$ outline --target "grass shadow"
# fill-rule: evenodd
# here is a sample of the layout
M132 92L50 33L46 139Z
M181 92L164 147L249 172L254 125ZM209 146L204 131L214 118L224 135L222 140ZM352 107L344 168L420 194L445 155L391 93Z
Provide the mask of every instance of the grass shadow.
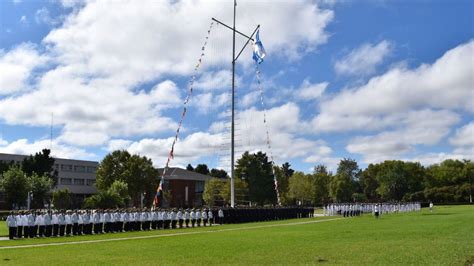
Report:
M421 215L425 215L429 216L433 215L434 217L434 215L439 216L451 215L455 215L457 213L424 213Z

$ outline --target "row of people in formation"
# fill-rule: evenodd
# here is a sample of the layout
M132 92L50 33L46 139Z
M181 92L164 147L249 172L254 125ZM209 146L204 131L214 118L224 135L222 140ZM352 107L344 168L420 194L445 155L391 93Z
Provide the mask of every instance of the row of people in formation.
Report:
M157 209L153 210L147 209L135 209L93 210L37 210L11 212L7 219L7 226L9 229L9 238L13 239L43 237L51 237L110 233L164 229L183 228L206 226L210 226L213 224L222 224L224 221L224 212L220 209Z

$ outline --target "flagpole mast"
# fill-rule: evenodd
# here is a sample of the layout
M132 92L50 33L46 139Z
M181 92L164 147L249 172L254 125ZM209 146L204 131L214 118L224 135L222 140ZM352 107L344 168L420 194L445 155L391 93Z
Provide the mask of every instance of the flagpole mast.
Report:
M231 164L230 179L231 187L231 207L235 207L235 200L234 175L235 161L234 163L235 151L234 147L235 145L234 137L235 125L234 121L235 109L235 63L244 50L246 48L250 41L254 41L253 37L256 32L259 29L260 25L258 25L250 36L247 35L237 30L235 26L236 16L236 7L237 5L236 0L234 0L233 19L233 26L231 27L220 21L214 18L211 19L220 24L233 31L233 38L232 61L232 99L231 122ZM236 32L248 40L246 42L236 57L235 42Z
M234 179L234 151L235 153L234 146L234 133L235 125L234 121L235 95L235 35L236 31L235 27L236 15L236 0L234 0L233 19L233 35L232 68L232 110L231 133L231 183L231 207L235 207L235 202Z

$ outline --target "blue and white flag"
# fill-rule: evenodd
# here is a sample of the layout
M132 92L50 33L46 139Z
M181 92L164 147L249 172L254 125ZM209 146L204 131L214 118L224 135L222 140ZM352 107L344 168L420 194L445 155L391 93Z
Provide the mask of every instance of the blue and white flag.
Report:
M263 62L263 59L266 55L266 53L262 43L260 40L259 35L259 30L257 30L256 35L256 40L254 44L254 46L253 59L259 64Z

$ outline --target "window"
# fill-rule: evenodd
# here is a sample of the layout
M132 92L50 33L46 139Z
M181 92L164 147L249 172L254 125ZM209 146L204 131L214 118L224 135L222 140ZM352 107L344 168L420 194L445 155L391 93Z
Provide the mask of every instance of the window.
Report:
M85 184L85 180L83 179L74 179L74 185L84 185Z
M61 178L60 181L61 184L64 185L71 185L72 183L72 179L70 178Z
M86 181L88 182L86 183L88 187L89 186L93 186L95 184L95 180L91 179L87 179Z
M87 167L87 173L95 173L96 171L96 167L89 167L91 166Z
M198 193L202 193L204 191L204 187L205 183L204 181L196 181L195 184L195 192Z
M75 167L74 165L74 171L77 172L85 172L86 167L84 166L80 166L76 165Z
M72 172L71 171L73 170L73 166L68 164L62 164L61 166L61 170L64 171Z

